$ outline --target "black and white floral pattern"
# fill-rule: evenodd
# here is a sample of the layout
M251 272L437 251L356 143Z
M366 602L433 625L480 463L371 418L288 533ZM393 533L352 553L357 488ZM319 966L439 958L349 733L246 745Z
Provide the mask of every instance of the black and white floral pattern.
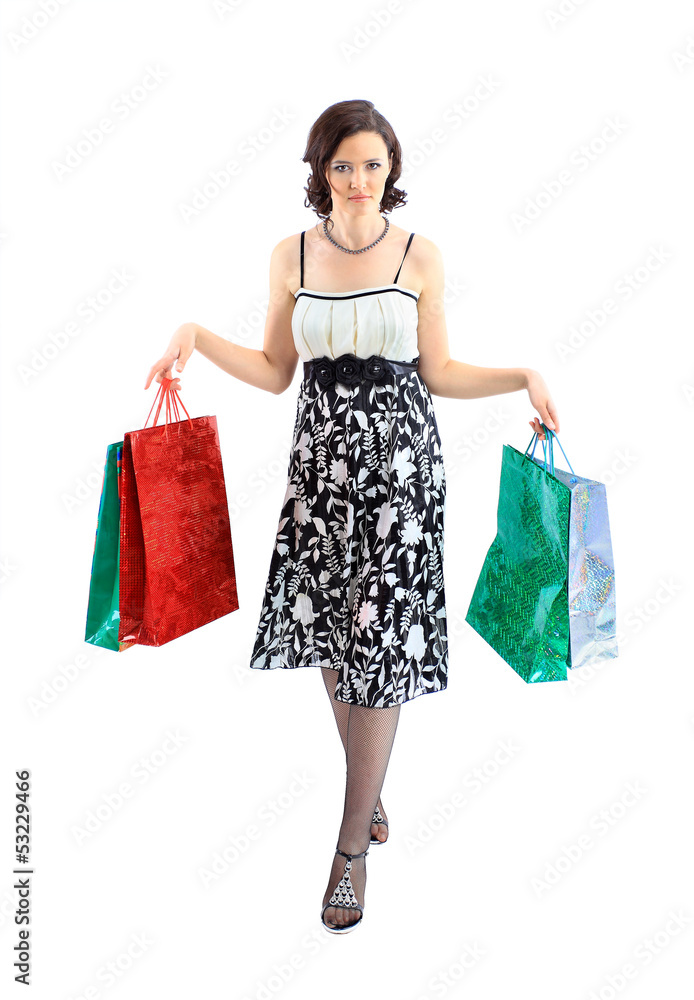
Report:
M422 377L415 371L349 383L305 376L300 386L286 489L250 665L259 669L323 666L339 671L335 692L336 701L386 708L447 687L448 647L443 564L446 479L432 397Z

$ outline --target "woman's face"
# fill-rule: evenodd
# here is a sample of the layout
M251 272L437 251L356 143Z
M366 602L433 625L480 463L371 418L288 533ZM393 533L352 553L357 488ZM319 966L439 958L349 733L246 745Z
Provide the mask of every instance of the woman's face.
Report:
M387 145L378 133L361 132L346 138L341 142L325 170L332 192L333 210L337 208L349 215L358 216L379 212L380 204L392 162L388 157ZM361 200L355 200L355 196L366 196Z

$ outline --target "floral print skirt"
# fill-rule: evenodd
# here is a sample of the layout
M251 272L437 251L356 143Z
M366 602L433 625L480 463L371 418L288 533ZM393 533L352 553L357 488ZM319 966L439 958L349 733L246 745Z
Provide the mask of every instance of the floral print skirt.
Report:
M304 374L299 391L286 488L250 664L255 669L321 666L338 671L334 698L340 702L385 708L447 688L448 646L443 566L446 481L438 429L430 391L416 369L404 374L389 373L353 384Z

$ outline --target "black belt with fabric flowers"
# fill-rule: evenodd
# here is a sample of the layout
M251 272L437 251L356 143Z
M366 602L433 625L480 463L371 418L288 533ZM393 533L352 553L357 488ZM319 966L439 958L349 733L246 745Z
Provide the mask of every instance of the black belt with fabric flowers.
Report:
M344 354L336 359L325 356L304 361L304 378L314 377L322 387L332 386L336 381L351 386L367 382L382 383L387 380L388 374L408 374L417 370L419 357L410 362L397 361L378 355L373 355L368 358L363 358L350 354Z

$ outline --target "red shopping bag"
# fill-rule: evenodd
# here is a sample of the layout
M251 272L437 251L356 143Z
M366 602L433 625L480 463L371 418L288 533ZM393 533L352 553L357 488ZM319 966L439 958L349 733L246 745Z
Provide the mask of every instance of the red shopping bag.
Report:
M192 419L181 402L188 419L179 419L178 390L171 390L171 379L163 379L143 429L124 434L120 487L121 509L120 525L119 642L131 642L158 647L239 608L228 507L216 418L209 415ZM166 406L166 424L156 426L164 399ZM153 427L147 428L147 422L158 401ZM176 421L170 421L172 410Z

